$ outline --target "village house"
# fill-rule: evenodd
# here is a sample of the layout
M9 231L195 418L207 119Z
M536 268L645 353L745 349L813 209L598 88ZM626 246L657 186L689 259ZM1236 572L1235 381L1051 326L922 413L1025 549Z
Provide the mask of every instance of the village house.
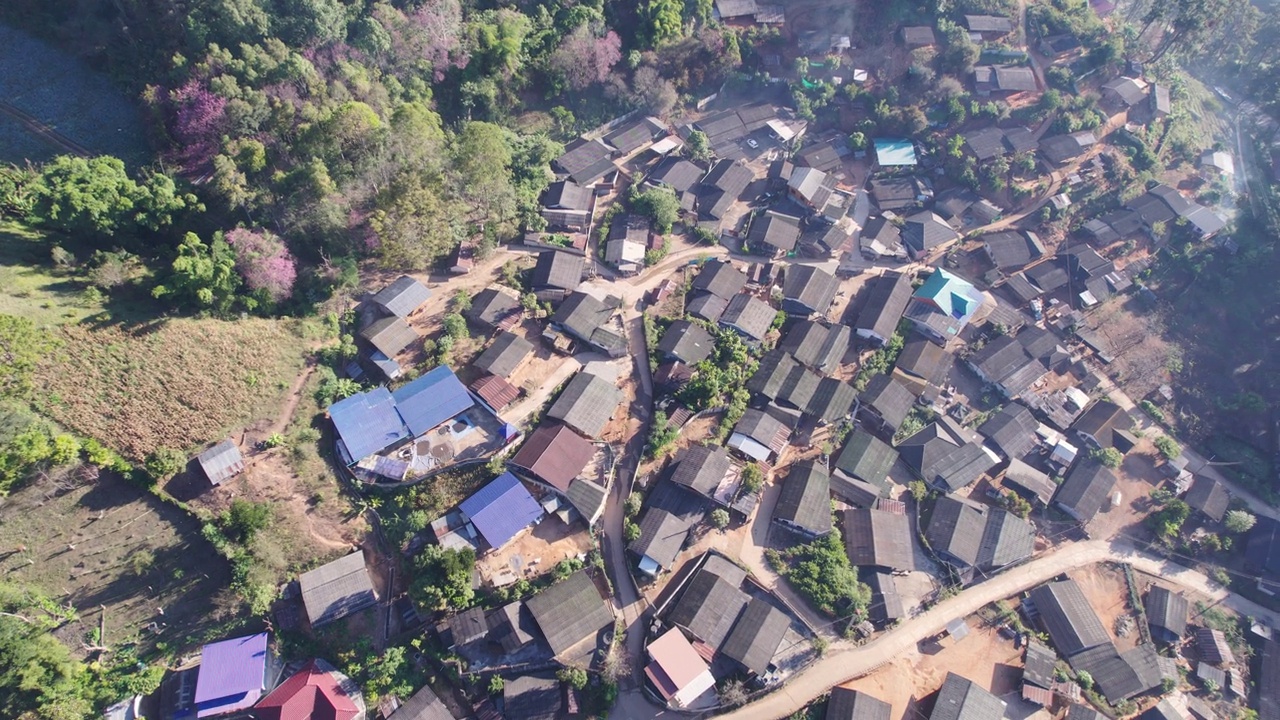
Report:
M904 315L920 333L934 342L944 346L960 334L986 302L984 296L969 282L939 267L911 297Z
M787 447L791 433L789 428L782 421L762 410L751 408L746 411L735 426L726 444L731 450L735 450L745 457L761 462L776 461Z
M581 186L571 180L561 180L550 184L541 197L540 215L546 220L548 229L561 230L572 232L585 232L591 224L594 194L590 189Z
M609 235L605 242L604 253L604 261L613 266L624 276L632 276L640 273L645 265L645 256L651 234L649 222L646 218L636 215L626 215L614 219L610 227Z
M846 551L852 564L861 567L871 567L891 572L909 572L915 570L913 535L908 515L867 508L847 509L844 514L844 531Z
M312 628L316 628L372 606L378 601L366 567L362 551L357 550L344 557L302 574L297 579L306 616Z
M912 288L910 277L902 273L889 272L870 283L869 296L866 304L858 315L854 327L856 333L859 337L870 340L880 345L885 344L896 331L900 320L911 298Z
M592 296L582 292L574 292L566 297L549 321L551 329L564 333L612 357L620 357L627 352L627 336L618 316L616 306L611 307Z
M762 341L768 333L778 312L766 302L754 296L745 294L737 294L730 299L719 319L719 326L736 331L748 344L756 344Z
M824 316L835 297L839 283L835 277L820 267L811 265L793 265L786 271L782 297L782 310L790 315L807 318L813 315Z
M808 537L819 537L827 534L832 530L829 474L815 463L801 463L792 466L783 484L772 518L773 522Z

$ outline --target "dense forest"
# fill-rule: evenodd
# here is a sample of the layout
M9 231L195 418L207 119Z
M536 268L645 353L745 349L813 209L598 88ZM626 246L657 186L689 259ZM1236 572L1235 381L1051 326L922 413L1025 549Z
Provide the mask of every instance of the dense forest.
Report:
M630 4L535 2L494 5L442 0L343 3L338 0L216 0L212 2L32 2L5 3L0 19L85 54L140 98L159 161L132 177L111 159L62 159L46 167L7 171L0 183L5 212L68 235L65 251L120 282L104 291L142 287L184 309L277 311L308 307L354 277L353 262L371 257L391 267L424 269L467 241L482 253L522 229L541 229L535 201L550 179L548 163L577 131L635 109L666 115L683 95L716 87L741 64L738 36L710 23L710 0L687 4L670 0ZM777 39L764 31L757 42Z

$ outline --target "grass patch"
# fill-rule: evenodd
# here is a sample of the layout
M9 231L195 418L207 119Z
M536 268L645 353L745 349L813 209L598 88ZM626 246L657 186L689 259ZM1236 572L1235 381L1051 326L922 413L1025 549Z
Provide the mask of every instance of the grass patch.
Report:
M79 322L101 311L101 305L86 305L82 299L82 289L79 284L54 272L51 267L50 246L43 233L11 221L0 221L0 313L29 318L39 326Z
M131 458L140 459L161 446L185 450L218 437L255 419L275 412L281 396L301 368L306 342L294 332L294 322L248 318L233 322L208 319L159 320L139 326L113 325L97 328L82 325L61 327L52 332L60 346L37 368L37 386L44 389L37 402L45 415L80 434L98 439Z

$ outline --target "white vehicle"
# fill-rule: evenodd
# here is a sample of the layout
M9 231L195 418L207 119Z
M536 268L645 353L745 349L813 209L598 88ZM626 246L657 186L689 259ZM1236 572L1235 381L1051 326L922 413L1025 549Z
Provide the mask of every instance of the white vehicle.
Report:
M753 149L757 149L759 147L759 143L755 139L749 138L745 141L749 147Z

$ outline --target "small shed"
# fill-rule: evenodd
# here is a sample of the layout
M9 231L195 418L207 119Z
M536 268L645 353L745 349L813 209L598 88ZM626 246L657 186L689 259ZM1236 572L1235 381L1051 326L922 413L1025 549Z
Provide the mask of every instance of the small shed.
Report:
M213 486L218 486L244 471L245 467L242 455L233 440L227 439L204 451L197 457L197 461L205 475Z

